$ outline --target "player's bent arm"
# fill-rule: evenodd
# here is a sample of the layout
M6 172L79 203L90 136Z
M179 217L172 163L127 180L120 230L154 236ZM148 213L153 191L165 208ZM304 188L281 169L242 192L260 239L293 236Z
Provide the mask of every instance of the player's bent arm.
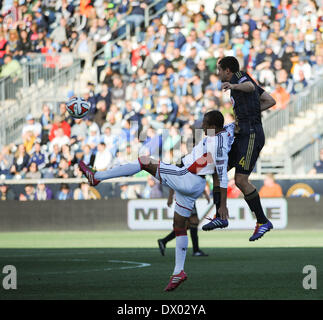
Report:
M216 173L215 173L212 175L213 179L213 202L216 207L220 205L221 196L220 194L220 190L219 181L218 177Z
M227 90L229 89L233 90L237 90L245 92L252 92L256 89L254 84L250 81L246 81L241 83L236 84L232 84L228 82L223 83L222 85L222 89Z
M167 202L167 206L170 207L171 207L171 206L173 202L174 191L173 189L169 189L169 193Z
M230 216L228 214L227 203L227 188L224 188L220 187L221 203L220 207L218 211L218 213L221 219L226 219Z
M210 195L210 190L207 182L206 185L203 193L204 193L205 196L209 205L210 202L210 198L209 193Z
M264 111L272 107L276 104L276 100L268 93L265 91L261 94L260 99L260 105L261 111Z
M228 183L227 168L227 161L224 161L224 164L220 166L216 166L216 169L219 181L220 197L220 206L218 210L218 213L221 219L226 219L230 216L228 215L227 202L227 187Z

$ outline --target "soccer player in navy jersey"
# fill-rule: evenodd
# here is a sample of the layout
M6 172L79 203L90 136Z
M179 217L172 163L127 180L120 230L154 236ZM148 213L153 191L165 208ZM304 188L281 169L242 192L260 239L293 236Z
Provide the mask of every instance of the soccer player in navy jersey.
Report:
M224 220L228 218L228 210L226 205L228 176L227 178L228 155L232 142L232 138L234 134L234 124L228 125L224 128L224 118L221 112L214 110L205 114L202 125L205 136L182 160L182 164L178 166L165 163L147 156L141 156L135 161L103 171L99 171L95 172L82 161L79 162L79 168L93 186L97 185L100 181L118 177L134 175L143 169L160 180L161 183L174 190L176 199L175 210L173 221L173 226L176 238L175 261L175 267L173 273L165 291L170 291L176 289L187 277L184 268L188 243L187 229L186 228L188 219L191 215L196 200L203 193L206 184L205 175L217 173L219 184L219 193L221 202L218 208L218 212Z
M249 182L249 177L254 167L265 142L265 138L261 118L261 112L273 106L276 102L268 93L258 86L252 78L247 73L240 71L239 62L234 56L228 56L221 59L218 63L218 71L219 77L222 82L222 90L232 90L230 95L234 110L236 123L235 128L235 138L229 156L229 169L235 167L235 183L244 195L244 198L250 209L255 214L257 221L253 235L248 240L254 241L260 238L274 227L264 214L259 195L255 187ZM228 225L227 219L221 219L221 215L217 213L214 218L207 224L202 227L206 231L224 227ZM219 207L220 203L219 188L214 186L213 193L215 205Z

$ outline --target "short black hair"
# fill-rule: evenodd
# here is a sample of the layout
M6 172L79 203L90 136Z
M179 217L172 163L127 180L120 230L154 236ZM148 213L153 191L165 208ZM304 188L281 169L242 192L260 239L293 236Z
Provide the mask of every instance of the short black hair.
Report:
M204 121L209 125L214 125L218 128L223 128L224 123L224 119L223 115L220 111L216 110L214 110L207 112L204 116Z
M223 70L226 70L228 68L233 73L235 73L239 71L240 69L239 63L237 59L235 57L231 56L229 56L222 58L219 62L219 64Z

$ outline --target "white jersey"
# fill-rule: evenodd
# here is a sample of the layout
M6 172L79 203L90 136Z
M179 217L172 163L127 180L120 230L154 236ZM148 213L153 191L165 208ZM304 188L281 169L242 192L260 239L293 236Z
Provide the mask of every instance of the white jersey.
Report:
M223 127L225 129L214 136L207 136L197 145L193 149L191 153L185 156L182 160L185 167L192 173L199 175L205 175L217 173L221 188L227 188L228 180L227 172L228 160L228 154L234 140L234 130L235 126L233 122Z

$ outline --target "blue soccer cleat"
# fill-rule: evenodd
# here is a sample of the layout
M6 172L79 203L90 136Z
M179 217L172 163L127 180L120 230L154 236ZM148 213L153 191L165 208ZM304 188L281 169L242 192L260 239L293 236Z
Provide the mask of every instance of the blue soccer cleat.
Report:
M213 230L219 228L226 228L228 225L228 221L227 219L223 219L217 218L212 219L208 217L206 218L210 220L210 222L202 227L202 230L207 231Z
M253 234L249 239L249 241L254 241L260 239L264 234L274 228L271 222L270 221L266 222L268 223L262 224L257 223Z

